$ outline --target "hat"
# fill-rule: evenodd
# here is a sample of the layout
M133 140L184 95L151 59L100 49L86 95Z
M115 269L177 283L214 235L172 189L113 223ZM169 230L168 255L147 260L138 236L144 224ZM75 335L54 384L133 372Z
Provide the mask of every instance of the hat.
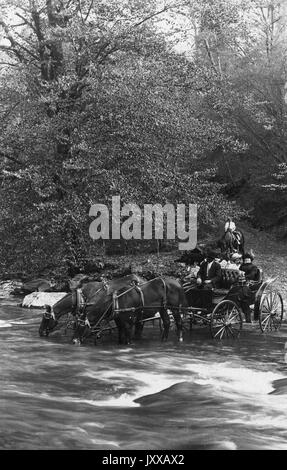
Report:
M191 253L191 254L187 256L187 263L191 263L190 264L195 262L199 262L199 263L203 261L204 257L201 253Z
M222 255L218 252L210 250L211 251L207 251L206 253L206 257L214 259L215 258L217 258L221 256Z
M238 259L242 258L242 255L238 253L233 253L231 256L231 260L234 261L238 260Z
M250 258L252 262L254 259L254 255L253 255L250 253L245 253L243 257L243 259Z

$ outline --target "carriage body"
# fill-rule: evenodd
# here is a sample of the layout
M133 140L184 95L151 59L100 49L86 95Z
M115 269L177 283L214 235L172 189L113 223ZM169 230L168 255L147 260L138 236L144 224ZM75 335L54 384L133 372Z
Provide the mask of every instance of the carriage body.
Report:
M240 302L231 294L235 287L240 285L243 289L245 285L253 292L254 301L250 306L255 321L258 321L261 332L266 332L276 330L280 328L282 322L284 309L282 296L274 286L275 277L264 280L262 271L260 268L257 281L239 281L239 271L231 269L222 269L222 276L220 288L202 290L201 302L194 304L186 289L186 294L189 299L189 306L185 313L185 317L189 318L191 327L192 323L200 321L205 325L209 325L212 337L220 339L231 337L235 338L239 336L243 327L244 317Z

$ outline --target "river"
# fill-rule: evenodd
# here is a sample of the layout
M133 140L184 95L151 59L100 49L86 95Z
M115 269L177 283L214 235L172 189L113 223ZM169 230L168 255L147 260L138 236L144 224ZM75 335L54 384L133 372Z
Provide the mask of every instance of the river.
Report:
M285 361L287 334L287 325L283 323L281 331L262 336L256 325L244 325L241 337L237 340L218 341L211 339L208 329L195 327L191 334L187 331L184 343L177 343L174 330L170 332L169 341L160 343L158 325L146 325L142 340L129 347L119 347L115 335L104 338L95 346L89 342L80 346L71 345L70 336L60 331L46 338L39 338L38 332L42 311L21 308L12 300L2 300L0 304L0 409L1 413L0 434L0 448L6 450L134 450L178 449L277 450L287 450L287 365Z

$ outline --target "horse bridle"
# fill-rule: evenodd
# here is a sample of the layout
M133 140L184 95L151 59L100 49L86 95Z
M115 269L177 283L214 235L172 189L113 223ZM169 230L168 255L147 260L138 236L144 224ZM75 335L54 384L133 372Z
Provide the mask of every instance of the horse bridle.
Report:
M86 306L89 305L83 294L82 289L77 289L76 292L76 302L74 305L77 317L77 322L78 326L86 327L86 326L92 331L96 328L98 324L104 317L110 308L111 306L110 304L108 307L98 321L94 326L91 325L89 319L87 318L86 311ZM108 282L105 280L102 281L103 284L96 292L94 295L97 295L103 289L107 291L109 286Z
M54 319L52 320L57 321L55 315L54 310L53 312L53 307L51 307L51 312L49 312L45 311L43 314L43 318L47 320Z

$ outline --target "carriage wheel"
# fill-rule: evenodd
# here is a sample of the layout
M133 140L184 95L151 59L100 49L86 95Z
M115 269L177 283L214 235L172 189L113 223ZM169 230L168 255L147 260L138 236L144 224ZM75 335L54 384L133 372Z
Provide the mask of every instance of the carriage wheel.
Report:
M210 323L210 328L212 337L217 339L232 338L238 338L242 329L242 315L241 310L238 305L234 302L230 300L224 300L219 303L215 307L211 314Z
M259 307L259 325L262 332L274 331L279 329L281 325L283 317L283 300L281 294L277 291L272 291L264 293L262 296Z

